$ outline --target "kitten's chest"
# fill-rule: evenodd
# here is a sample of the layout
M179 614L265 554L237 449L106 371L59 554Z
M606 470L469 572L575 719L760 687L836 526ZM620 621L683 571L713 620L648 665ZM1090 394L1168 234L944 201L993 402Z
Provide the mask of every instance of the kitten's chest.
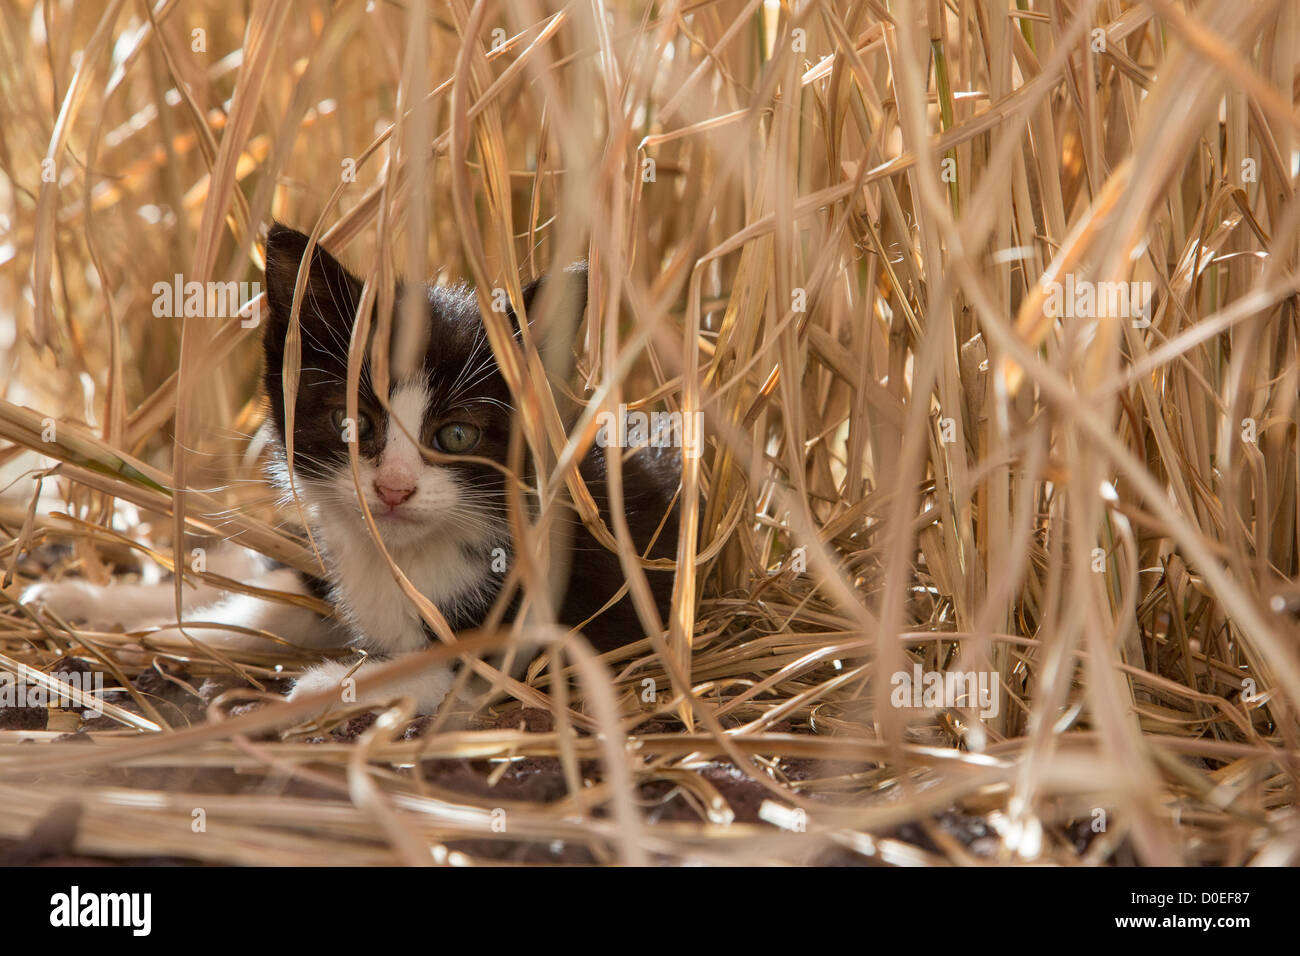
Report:
M422 620L412 601L408 599L378 548L368 539L348 541L344 547L330 546L331 579L339 610L355 635L380 653L395 654L420 649L429 641ZM492 557L468 554L455 542L432 542L410 552L392 554L395 562L418 592L430 600L453 623L475 617L488 609L505 575L494 573Z

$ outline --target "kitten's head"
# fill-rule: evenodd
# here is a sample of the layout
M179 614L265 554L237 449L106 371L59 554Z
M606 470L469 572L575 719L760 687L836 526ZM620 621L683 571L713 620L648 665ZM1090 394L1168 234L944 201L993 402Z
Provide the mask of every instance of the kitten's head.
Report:
M295 406L293 464L296 489L322 522L366 534L349 463L348 442L357 442L362 491L386 544L396 548L419 544L431 536L468 546L502 542L507 536L502 472L478 461L458 460L471 456L506 464L512 399L491 350L474 293L465 287L399 285L394 296L393 342L399 341L398 320L404 296L419 295L429 317L427 345L419 356L390 356L389 411L378 401L370 372L373 335L363 364L355 420L346 413L347 350L363 284L318 245L313 254L300 309L301 373ZM277 223L267 236L266 277L269 319L264 335L265 384L271 407L270 422L281 454L273 475L284 485L289 478L284 463L285 396L282 369L294 289L308 237ZM586 271L581 265L565 271L560 307L580 315L586 302ZM524 309L530 310L546 280L541 278L524 288ZM435 463L424 459L419 444L453 458ZM415 369L399 378L400 368Z

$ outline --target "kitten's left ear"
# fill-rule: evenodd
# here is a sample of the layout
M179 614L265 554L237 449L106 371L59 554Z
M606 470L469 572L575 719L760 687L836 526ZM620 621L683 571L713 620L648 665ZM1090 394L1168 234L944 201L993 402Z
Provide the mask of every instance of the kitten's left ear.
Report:
M522 290L524 308L528 314L530 329L536 319L546 313L551 323L564 328L579 321L587 306L588 267L586 261L579 261L567 267L556 278L545 274L524 286ZM518 320L512 309L510 319L517 324ZM558 295L558 302L552 299Z
M313 251L300 312L305 344L322 347L331 342L346 341L354 321L354 313L362 288L362 282L350 273L326 250L317 244ZM300 266L306 254L309 239L307 235L275 222L269 231L266 243L266 271L267 295L271 320L263 336L269 359L278 359L288 327L294 291Z

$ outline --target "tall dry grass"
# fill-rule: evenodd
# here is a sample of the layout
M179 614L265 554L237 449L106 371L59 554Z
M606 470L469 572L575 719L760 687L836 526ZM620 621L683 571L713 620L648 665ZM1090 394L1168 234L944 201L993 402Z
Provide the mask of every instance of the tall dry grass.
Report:
M465 836L495 837L492 799L444 793L397 769L421 759L559 757L569 789L560 802L510 805L510 838L581 843L603 860L749 862L824 859L827 850L877 862L1290 863L1298 857L1300 456L1297 446L1297 8L1284 0L931 2L427 3L0 2L0 339L3 363L1 552L11 599L38 573L107 578L113 566L185 564L190 540L226 538L310 571L316 558L259 478L258 332L239 318L157 319L151 311L156 281L259 281L265 227L272 217L298 226L356 266L382 304L395 275L471 280L481 295L588 256L592 306L577 329L545 315L521 354L506 351L503 318L488 322L521 413L518 434L540 464L540 511L523 521L519 578L544 617L550 520L568 505L599 525L573 465L594 438L596 412L623 404L704 413L707 453L685 466L675 603L659 622L621 520L599 531L622 555L649 637L599 662L572 640L518 681L478 663L512 698L556 714L552 733L437 728L416 742L396 738L410 712L399 705L355 745L250 738L308 713L285 703L184 729L141 700L90 748L20 743L58 731L0 732L0 836L19 837L61 799L81 801L80 851L256 863L473 862L445 848ZM69 654L126 677L152 665L133 653L145 636L91 633L12 603L0 619L0 667L50 671ZM971 707L891 707L892 676L914 667L996 674L1002 707L988 720ZM1047 315L1048 282L1149 282L1151 321ZM227 796L115 785L98 771L125 767L232 768L267 779L262 791ZM153 641L152 655L201 675L239 671L253 686L294 671L304 656L227 655ZM707 772L721 758L765 790L764 823L740 820ZM701 811L697 823L648 823L637 786L667 780ZM985 820L994 839L972 845L936 823L951 813ZM290 775L319 784L334 798L275 797ZM53 541L73 547L34 572L30 556ZM572 395L587 411L567 434L560 410ZM604 761L599 784L582 786L585 758ZM449 639L438 609L413 593L427 619ZM488 661L504 634L471 638ZM202 801L209 829L192 833L191 810ZM664 732L625 734L656 714Z

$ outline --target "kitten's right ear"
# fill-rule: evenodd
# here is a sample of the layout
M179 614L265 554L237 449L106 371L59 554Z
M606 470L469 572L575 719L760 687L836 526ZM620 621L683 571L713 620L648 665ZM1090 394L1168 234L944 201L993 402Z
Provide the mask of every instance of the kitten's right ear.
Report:
M543 297L555 297L556 301L550 304L552 321L569 331L580 321L587 305L588 263L583 260L571 264L556 276L545 274L525 285L522 289L525 310L528 314L530 327L540 314ZM507 314L515 328L517 339L519 319L512 307Z
M337 346L339 339L346 343L353 323L363 284L318 244L314 250L300 310L304 346L325 349ZM299 268L305 254L309 237L298 231L275 222L269 231L266 244L266 288L270 317L265 339L268 352L281 349L287 332Z

